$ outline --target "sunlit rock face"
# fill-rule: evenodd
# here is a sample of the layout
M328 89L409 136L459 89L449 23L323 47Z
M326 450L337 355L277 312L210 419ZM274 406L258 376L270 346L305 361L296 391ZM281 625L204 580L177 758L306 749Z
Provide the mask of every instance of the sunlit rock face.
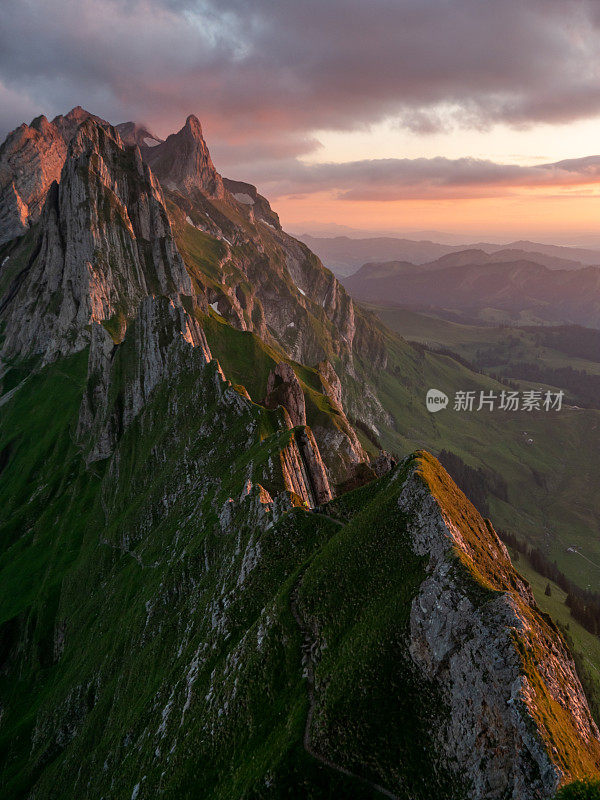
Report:
M136 149L125 149L117 132L88 117L80 126L70 142L58 185L53 183L47 195L38 228L31 231L32 245L22 272L13 281L12 296L0 313L6 324L4 355L42 354L45 362L82 348L89 342L89 323L104 321L117 341L123 337L127 318L133 314L143 298L155 293L178 298L180 294L191 295L190 279L174 242L160 186Z
M22 235L4 244L0 269L0 335L12 388L0 396L0 543L2 547L0 733L6 743L0 770L5 794L40 800L98 798L271 798L304 796L312 798L383 796L432 800L550 800L560 784L600 769L600 740L569 651L559 631L540 610L489 521L483 519L436 460L423 450L402 460L376 448L377 425L386 413L377 397L378 370L387 363L383 334L309 250L282 231L267 202L250 184L219 179L195 117L163 144L141 126L124 124L119 131L79 108L49 123L41 119L18 135L12 153L34 152L25 177L14 160L4 207ZM410 353L406 386L420 356ZM351 425L361 412L361 440Z
M91 117L101 125L108 124L79 107L75 107L68 114L57 116L51 123L43 115L33 120L30 125L23 124L10 133L0 148L0 244L25 232L30 224L39 219L48 192L53 182L59 180L67 155L69 143L82 122Z
M203 136L200 122L194 115L190 115L182 129L159 144L145 147L144 156L159 179L170 189L175 189L191 196L197 191L210 198L222 199L226 193L221 176L217 172L211 159L209 151Z

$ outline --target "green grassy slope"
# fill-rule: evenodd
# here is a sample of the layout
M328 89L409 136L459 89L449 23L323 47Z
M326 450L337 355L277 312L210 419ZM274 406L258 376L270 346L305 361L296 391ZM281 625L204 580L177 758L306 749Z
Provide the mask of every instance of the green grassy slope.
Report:
M393 790L400 798L456 798L467 796L461 782L432 759L436 749L433 733L449 713L437 688L416 670L406 650L411 602L425 576L426 560L413 554L404 518L397 506L398 490L402 482L399 478L392 482L387 477L343 497L334 503L334 513L349 521L318 553L300 582L297 602L313 630L318 630L317 642L322 649L315 677L320 690L313 720L313 741L321 753L342 766Z
M570 614L569 609L565 604L566 594L560 587L535 571L523 556L515 564L517 569L529 583L534 593L536 601L541 609L550 615L563 632L575 654L578 671L582 677L587 694L597 722L600 723L600 638L587 631ZM546 587L550 585L550 596L546 594ZM513 559L515 554L511 552Z
M1 698L4 712L1 739L0 797L24 798L35 784L37 797L109 796L129 799L137 786L154 787L169 798L279 797L302 788L303 796L365 798L381 796L368 782L383 770L414 775L420 798L438 779L426 753L412 759L411 738L399 721L425 698L416 682L406 695L397 680L406 681L395 660L401 643L398 619L404 619L422 567L381 519L394 501L391 495L375 502L361 522L343 530L334 521L298 510L260 533L253 522L252 497L234 503L231 521L224 529L217 520L229 497L238 498L248 475L276 491L269 465L282 442L267 413L255 407L255 444L248 449L248 420L215 403L212 370L203 378L192 375L157 389L151 403L124 435L114 460L85 469L72 435L83 386L85 354L50 366L28 381L7 404L0 421L3 448L16 431L18 441L5 457L0 610L3 635ZM342 587L331 580L345 562L365 572L359 594L371 595L371 608L358 630L347 616L348 639L340 632L340 650L327 664L341 670L340 692L362 679L382 709L371 717L367 703L357 715L359 739L338 744L361 777L348 776L313 757L302 745L308 708L307 684L302 676L302 635L292 613L292 594L301 580L302 602L312 599L331 607L354 592L349 569ZM359 751L370 738L390 690L406 699L392 720L403 736L404 766L400 771L385 738L371 741L370 752L379 766L363 770ZM373 671L381 656L373 636L394 630L384 680ZM323 555L316 573L308 570L309 562L333 536L338 538ZM330 599L311 584L313 580L335 587ZM380 519L380 541L372 538L371 524ZM348 648L356 649L356 661L348 673ZM426 736L426 718L414 717ZM397 597L387 596L386 586L396 586ZM360 544L370 538L370 556Z
M385 410L392 415L392 423L376 413L373 418L385 447L400 454L406 454L418 448L425 448L437 454L444 449L453 451L472 467L482 466L501 475L508 484L508 502L489 496L490 514L496 527L512 531L543 550L575 582L584 587L597 585L600 578L600 498L595 479L600 440L600 410L565 408L558 412L453 411L453 399L455 391L493 391L498 394L507 387L486 375L474 372L452 358L413 347L388 329L385 338L388 360L387 369L374 371L368 363L358 363L361 376L373 386ZM451 398L448 408L433 414L426 410L425 395L429 388L441 389ZM360 402L360 397L352 398L353 382L347 381L350 404ZM568 551L575 546L580 552Z
M486 466L504 478L509 486L508 503L490 495L491 514L497 527L513 531L542 549L570 578L583 587L596 585L600 577L600 539L597 534L600 515L600 496L595 489L595 472L600 442L600 411L565 408L560 412L509 413L499 412L455 412L449 408L436 414L426 411L424 399L428 388L439 388L452 397L457 390L499 391L507 387L484 375L475 373L450 357L419 351L388 331L385 338L389 364L385 370L373 371L370 365L355 361L358 375L373 387L384 407L394 418L391 425L375 414L375 420L383 446L401 455L422 447L437 453L444 449L453 450L472 466ZM251 334L234 330L216 316L204 323L210 346L234 382L244 384L254 399L262 399L269 370L281 354ZM296 370L305 390L309 423L313 425L322 413L330 413L326 398L313 391L319 382L316 373L291 362ZM345 381L346 406L355 417L361 418L361 383L343 372L343 363L335 365Z
M0 798L26 798L34 785L37 798L111 797L228 798L343 797L365 800L382 796L376 785L390 786L400 798L463 797L461 783L439 766L430 736L446 712L435 687L415 673L405 649L409 605L424 575L424 561L413 555L396 501L402 481L385 478L336 500L330 518L297 509L269 525L256 494L240 497L247 478L277 492L276 455L289 433L277 429L275 414L253 405L242 415L214 393L214 369L182 374L157 387L148 406L123 435L114 458L86 469L73 435L87 360L84 353L49 366L27 381L1 409L0 434L4 456L2 482L0 623L2 627L0 698L4 712L0 737ZM310 619L316 622L319 691L307 750L305 737L310 701L303 651Z
M536 362L551 368L569 367L595 375L600 375L600 351L595 359L582 357L562 351L557 347L540 342L541 331L523 327L501 327L463 324L423 313L395 307L378 306L366 304L388 327L407 339L431 346L448 348L482 369L511 377L511 365L520 362ZM562 329L556 328L558 335Z
M369 326L381 333L387 353L388 367L375 369L368 359L355 358L352 368L332 351L330 358L344 382L346 410L351 417L378 429L381 445L402 456L421 446L437 453L444 449L453 450L472 466L484 465L508 481L509 502L490 497L490 506L497 526L514 531L542 549L571 579L583 586L597 582L600 575L600 540L597 535L600 512L600 496L592 489L600 437L599 417L596 411L565 409L559 414L456 413L449 409L433 416L425 410L424 395L429 388L439 388L451 396L458 390L502 390L505 386L472 371L450 358L416 350L372 317ZM535 332L466 326L410 312L378 309L385 322L410 338L453 349L469 360L486 348L519 361L536 358L554 368L568 363L570 357L556 349L536 344ZM207 335L216 354L234 381L245 385L254 399L261 399L271 360L280 348L272 341L268 347L258 340L234 331L216 314L206 322ZM232 259L221 265L222 253L213 240L180 219L181 212L173 211L176 232L186 259L207 284L219 273L221 283L243 280L235 263L245 256L231 247ZM309 425L319 418L335 426L325 398L308 390ZM266 234L262 237L273 265L280 264L281 254ZM328 343L330 334L311 316L305 324L316 324L321 342ZM600 370L598 362L581 358L581 365L592 372ZM369 399L369 389L374 391L391 421ZM202 253L190 261L191 240ZM305 373L303 386L319 390ZM235 220L231 223L250 231L247 221ZM493 372L509 374L509 368L495 366ZM372 446L361 432L361 441L372 451ZM521 381L523 389L534 385Z
M598 523L600 516L600 497L593 487L600 438L600 412L565 409L558 414L456 413L449 409L433 415L425 411L424 398L428 388L439 388L451 396L458 390L501 390L506 387L469 369L449 357L418 351L372 317L368 327L382 335L389 363L385 369L375 368L368 358L355 358L351 367L331 349L330 358L344 383L346 410L351 418L365 421L379 430L381 445L402 456L421 446L437 453L444 449L453 450L472 466L483 465L501 475L509 485L508 503L491 497L490 504L496 526L512 530L546 551L546 556L557 560L562 570L579 585L594 585L600 577L600 541ZM469 360L489 346L520 361L535 357L552 367L562 367L571 358L555 348L536 346L534 332L466 326L404 311L378 310L385 322L408 337L452 348ZM234 382L244 384L254 399L261 399L271 361L280 348L272 341L269 346L218 322L224 319L216 314L205 322L208 340ZM171 209L178 241L189 268L205 282L244 282L238 265L245 258L264 258L231 246L231 256L223 265L223 246L185 222L181 210ZM337 425L326 400L319 394L314 372L300 375L307 395L309 424ZM331 328L311 312L305 322L325 348L331 347ZM283 256L266 231L262 237L271 266L278 271ZM228 223L252 234L250 223L237 217ZM391 422L369 400L369 389L375 392ZM600 363L580 358L582 368L600 372ZM297 291L282 279L278 291ZM509 368L495 367L493 372L509 374ZM373 449L361 432L363 446ZM234 213L223 206L222 213ZM522 381L523 388L533 385Z
M224 541L216 523L218 512L232 491L238 498L246 477L263 472L283 442L270 421L273 414L257 410L254 446L248 448L248 421L216 406L211 370L204 381L191 377L170 390L164 386L156 392L152 406L123 438L117 462L106 475L103 462L86 471L73 440L85 366L85 353L47 368L23 386L3 409L0 428L4 457L0 615L2 627L2 719L0 795L9 799L24 796L38 779L40 796L81 796L74 786L79 764L84 764L80 787L91 781L111 796L131 797L139 765L124 768L119 778L97 766L109 758L119 762L128 755L124 741L138 725L140 734L172 672L179 670L179 717L184 713L186 678L203 639L227 607L228 631L216 630L210 667L202 670L206 694L208 678L253 623L275 589L334 524L322 520L307 527L302 516L289 536L280 526L260 541L261 552L273 551L273 561L242 600L232 601L252 526L242 506L238 532ZM280 710L265 706L261 694L254 699L263 727L249 739L258 750L264 746L265 733L288 706L285 688L276 696ZM214 793L237 756L241 770L246 760L221 742L222 752L201 784ZM167 404L176 395L183 411L166 426ZM299 671L294 669L298 698L290 704L305 702ZM150 766L156 761L153 748L142 751ZM270 669L277 673L282 665L276 652ZM201 729L185 736L202 740ZM165 510L164 492L171 492L170 500ZM278 692L278 679L272 679L272 690ZM252 769L241 783L252 782ZM188 780L178 773L178 786ZM278 489L273 475L269 489ZM248 734L247 721L240 736ZM197 609L204 609L193 624Z

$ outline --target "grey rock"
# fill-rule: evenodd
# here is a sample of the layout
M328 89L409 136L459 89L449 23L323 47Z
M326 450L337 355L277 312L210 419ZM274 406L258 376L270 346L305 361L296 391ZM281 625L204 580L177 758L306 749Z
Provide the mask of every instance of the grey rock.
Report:
M304 394L294 371L290 365L281 361L269 374L267 385L267 395L263 404L269 408L275 408L280 405L286 409L290 417L292 426L306 425L306 415Z
M68 146L80 124L90 117L98 123L108 127L108 123L77 106L64 116L58 116L51 123L42 115L33 120L30 125L23 124L9 134L0 148L0 244L21 234L40 217L48 192L53 182L58 181L67 156Z
M182 129L177 133L170 135L164 142L152 147L144 147L144 158L164 185L188 195L198 191L206 196L220 199L224 197L225 190L221 176L217 173L204 140L200 121L193 115L189 115Z
M466 521L459 527L414 470L402 489L398 506L409 518L409 532L415 552L428 557L427 576L412 604L410 620L410 655L417 666L440 686L449 708L447 722L437 733L443 760L471 783L473 800L529 800L552 797L564 775L546 733L540 710L549 697L567 712L583 747L599 737L571 657L556 629L544 625L529 588L513 570L507 553L494 531L473 510L481 538L489 547L489 554L513 580L510 584L498 585L496 594L479 603L468 590L474 579L466 575L457 553L463 554L467 562L477 556L464 534ZM519 647L532 655L543 684L534 688L524 669Z
M93 324L88 370L87 386L81 403L77 433L78 440L88 447L88 463L108 457L112 451L118 439L144 407L157 385L182 370L199 371L213 359L204 334L195 318L165 297L147 297L140 303L139 312L118 352L102 325ZM119 385L119 404L114 406L116 392L111 392L111 386ZM224 380L216 361L214 369L220 380ZM124 377L122 363L124 359L129 365Z
M105 127L88 118L78 129L71 142L58 187L55 183L46 198L36 246L26 268L17 277L0 307L0 318L6 323L3 353L7 357L41 354L45 363L84 348L90 341L89 325L98 322L106 324L117 342L123 337L128 317L134 315L143 298L155 293L176 298L181 294L192 295L191 282L174 242L161 188L136 149L125 149L116 131Z

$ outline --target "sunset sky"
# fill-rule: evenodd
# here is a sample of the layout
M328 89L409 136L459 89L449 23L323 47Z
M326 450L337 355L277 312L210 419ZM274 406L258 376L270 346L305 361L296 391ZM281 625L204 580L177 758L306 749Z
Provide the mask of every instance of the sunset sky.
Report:
M0 136L42 112L50 118L78 104L114 123L133 118L144 122L161 137L180 127L190 112L199 116L217 168L225 175L253 182L271 199L284 224L293 230L341 225L374 232L436 230L468 236L524 237L574 241L600 233L600 3L581 0L306 0L143 0L27 0L11 4L0 25Z

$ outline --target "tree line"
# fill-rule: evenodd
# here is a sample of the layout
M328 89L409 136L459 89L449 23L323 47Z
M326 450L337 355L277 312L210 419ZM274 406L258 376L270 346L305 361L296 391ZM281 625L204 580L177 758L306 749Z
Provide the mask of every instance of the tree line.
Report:
M524 556L536 572L559 586L567 595L565 601L571 616L592 634L600 636L600 593L583 589L572 582L558 567L556 561L550 561L540 549L527 544L511 532L498 530L498 534L505 544ZM464 493L483 516L489 516L489 507L488 498L490 494L508 502L507 482L491 469L475 468L468 465L457 454L444 449L438 455L438 459Z
M566 575L560 570L555 561L550 561L540 549L530 546L523 542L513 533L499 530L498 534L504 543L516 551L524 555L534 570L560 587L566 594L565 603L569 609L571 616L592 634L600 636L600 592L595 592L581 588L568 579Z

